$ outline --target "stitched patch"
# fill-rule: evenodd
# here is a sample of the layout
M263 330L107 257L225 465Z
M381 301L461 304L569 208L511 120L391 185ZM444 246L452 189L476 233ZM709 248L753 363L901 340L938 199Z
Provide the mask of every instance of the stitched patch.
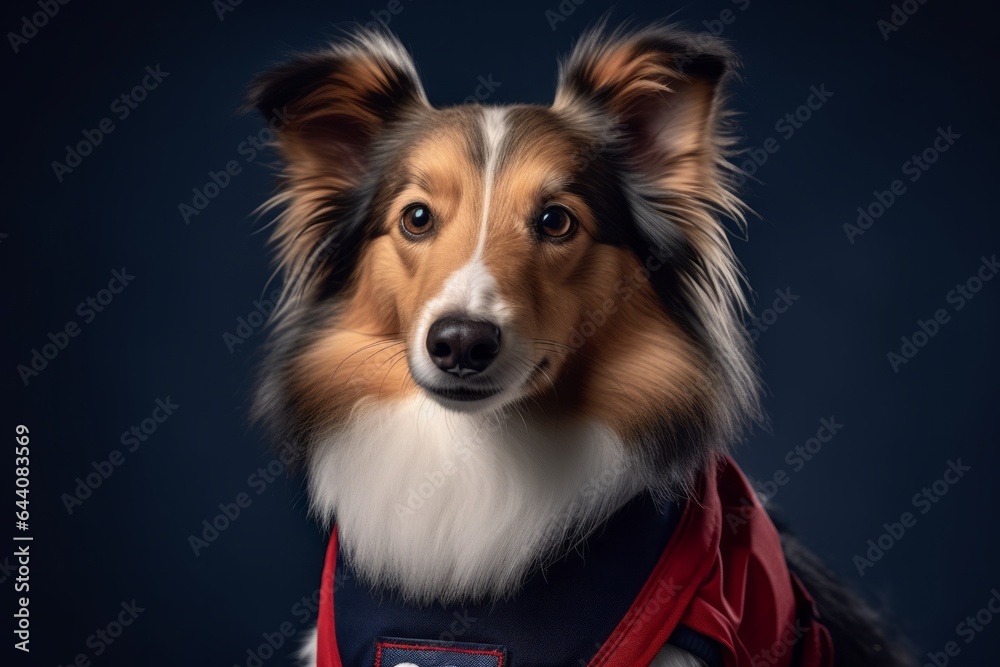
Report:
M505 649L500 646L437 641L390 638L378 638L376 642L376 654L374 667L396 667L400 665L422 667L507 667Z

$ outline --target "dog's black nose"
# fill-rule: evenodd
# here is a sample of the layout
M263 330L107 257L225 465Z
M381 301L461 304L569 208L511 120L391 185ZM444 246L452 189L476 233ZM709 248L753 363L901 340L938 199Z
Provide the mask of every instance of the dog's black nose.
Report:
M434 322L428 332L426 347L431 358L438 367L447 372L453 373L460 377L485 370L497 357L500 347L500 331L497 326L489 322L471 320L454 317L445 317Z

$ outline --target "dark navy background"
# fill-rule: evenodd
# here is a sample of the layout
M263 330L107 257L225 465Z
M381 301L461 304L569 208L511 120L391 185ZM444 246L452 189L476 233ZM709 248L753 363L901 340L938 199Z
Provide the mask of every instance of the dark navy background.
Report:
M256 118L235 115L246 81L290 50L320 46L342 23L382 13L413 51L433 103L450 105L476 93L480 78L498 83L489 102L549 102L558 56L610 6L602 0L564 1L558 22L559 3L400 1L401 13L387 14L387 0L348 3L246 0L221 16L213 2L89 2L69 1L15 53L7 36L0 48L3 77L4 213L0 227L0 272L4 289L2 430L11 448L17 423L31 428L31 655L6 664L69 665L82 653L96 665L288 665L292 639L259 663L252 655L276 632L300 634L311 620L307 600L318 587L325 536L307 519L301 480L259 475L275 458L245 418L252 370L263 336L259 329L236 330L265 292L269 260L251 214L272 190L271 156L254 155L242 143L262 128ZM1000 651L1000 619L972 634L956 626L984 607L999 584L996 469L999 279L988 283L959 311L947 295L1000 249L995 213L997 137L993 74L998 11L987 3L952 4L929 0L885 39L876 22L892 14L891 2L620 1L612 16L647 21L668 16L731 38L747 63L732 97L759 181L748 183L748 200L761 218L752 220L749 243L735 243L758 296L754 308L768 329L758 333L771 427L754 431L737 458L758 480L781 479L774 497L805 541L876 604L889 606L925 656L957 641L956 665L992 665ZM0 579L5 601L12 598L13 455L7 454ZM51 165L107 116L116 128L59 183ZM897 373L886 358L940 308L950 318ZM69 515L61 499L116 449L124 462ZM189 224L177 209L231 160L241 169ZM17 370L72 320L80 330L26 387ZM843 228L897 179L907 188L852 244ZM862 576L854 560L907 510L917 519ZM243 492L250 503L197 557L189 541ZM931 145L941 128L961 135L914 183L902 165ZM143 80L147 66L169 73L123 121L111 103ZM959 460L970 469L933 505L914 505L913 498ZM131 453L121 435L152 416L159 399L179 406ZM823 418L844 426L807 462L785 454L816 436ZM98 313L77 305L99 294L122 267L135 278ZM830 95L793 134L777 123L825 86ZM40 11L33 0L14 0L3 7L0 30L22 31L22 17ZM96 638L132 601L144 611L111 644ZM778 289L792 305L780 314L769 313ZM9 649L13 620L5 610L0 636ZM224 334L248 335L230 351Z

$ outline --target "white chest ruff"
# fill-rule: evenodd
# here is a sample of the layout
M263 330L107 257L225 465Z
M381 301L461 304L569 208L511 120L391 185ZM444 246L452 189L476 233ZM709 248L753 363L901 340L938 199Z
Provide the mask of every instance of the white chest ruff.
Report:
M357 572L372 583L396 587L405 597L419 601L465 599L507 595L515 589L529 570L572 535L587 533L645 486L641 470L630 463L620 439L599 423L546 431L528 425L515 413L501 417L453 413L422 397L394 403L370 404L357 409L349 427L331 433L316 445L308 468L312 511L327 524L335 519L343 552Z

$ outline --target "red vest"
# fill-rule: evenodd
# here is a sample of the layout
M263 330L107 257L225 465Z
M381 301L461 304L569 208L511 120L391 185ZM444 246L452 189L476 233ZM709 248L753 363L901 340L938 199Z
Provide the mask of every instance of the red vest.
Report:
M729 457L722 459L713 473L702 476L697 495L688 500L676 530L625 617L590 662L588 667L633 667L649 664L680 624L715 641L721 647L726 667L833 667L833 646L828 630L817 621L812 599L786 565L777 531L743 474ZM333 595L337 556L337 535L334 529L324 566L318 623L318 667L342 667L336 643ZM510 667L531 667L515 664Z

